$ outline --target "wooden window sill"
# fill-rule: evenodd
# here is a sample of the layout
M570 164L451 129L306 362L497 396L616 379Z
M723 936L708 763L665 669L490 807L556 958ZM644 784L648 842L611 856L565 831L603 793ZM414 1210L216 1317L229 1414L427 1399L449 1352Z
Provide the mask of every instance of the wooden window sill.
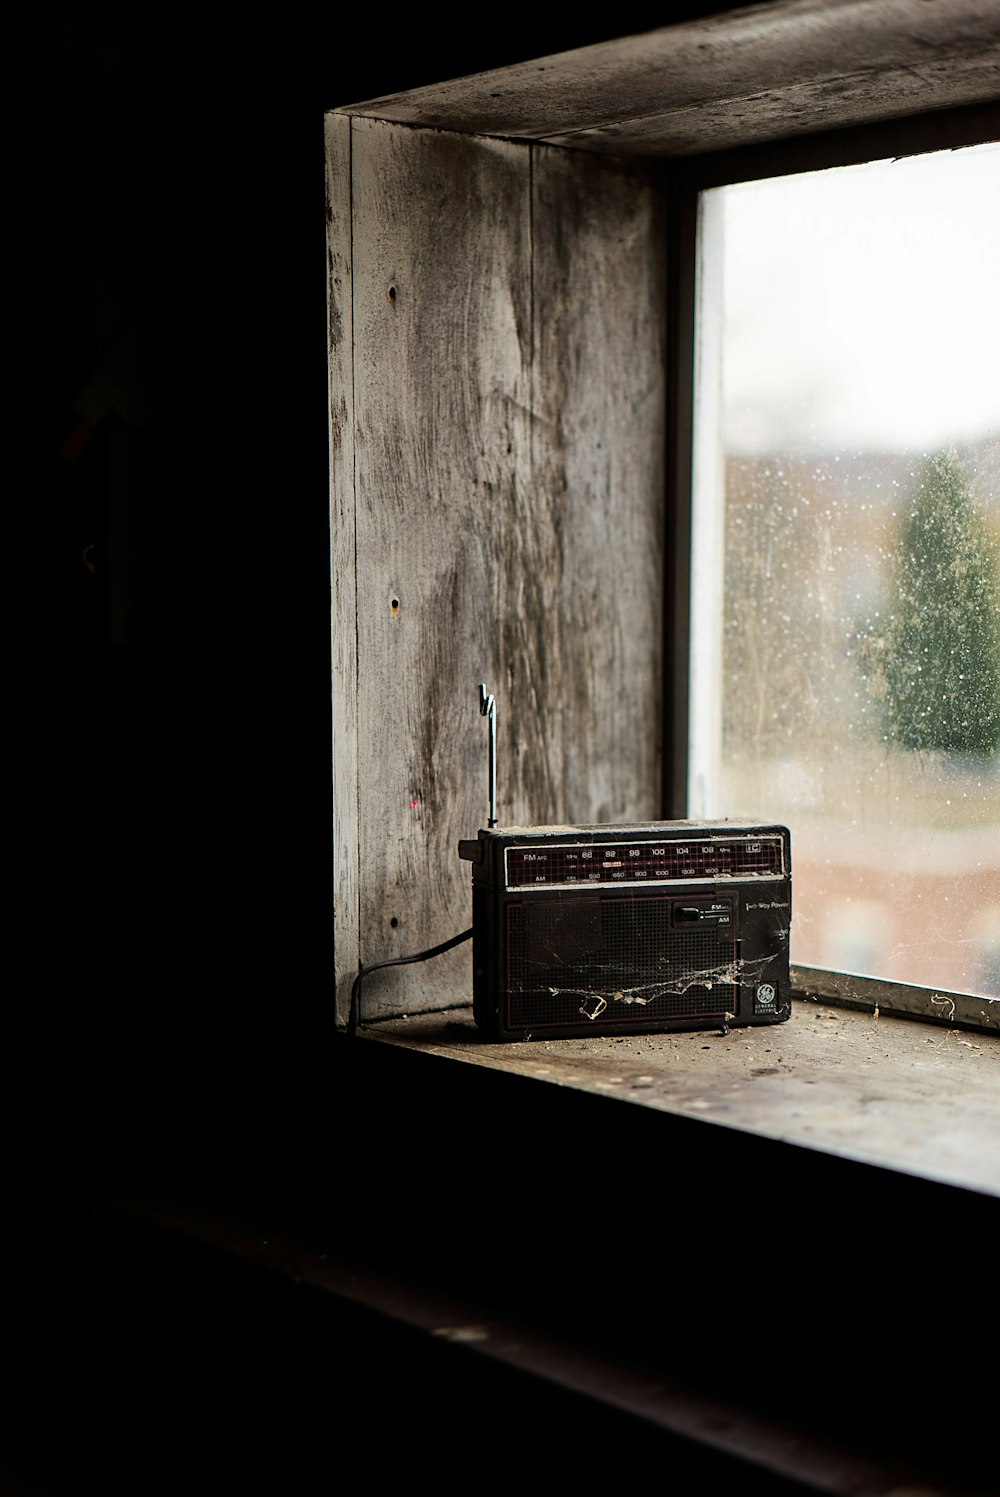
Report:
M713 1123L961 1187L1000 1196L1000 1037L966 1032L930 1023L870 1014L798 999L789 1023L765 1027L664 1034L491 1043L481 1038L468 1008L382 1021L363 1031L363 1037L563 1088L626 1100L641 1107Z

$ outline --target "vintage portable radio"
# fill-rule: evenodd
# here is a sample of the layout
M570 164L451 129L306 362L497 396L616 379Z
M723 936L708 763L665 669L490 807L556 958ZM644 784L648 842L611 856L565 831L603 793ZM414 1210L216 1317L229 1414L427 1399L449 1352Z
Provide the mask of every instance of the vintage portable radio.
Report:
M490 717L490 826L459 844L459 855L472 864L474 1017L481 1028L497 1039L678 1030L781 1022L790 1018L789 933L791 909L790 835L786 826L737 821L664 821L615 825L497 826L495 814L495 701L481 686L481 711Z

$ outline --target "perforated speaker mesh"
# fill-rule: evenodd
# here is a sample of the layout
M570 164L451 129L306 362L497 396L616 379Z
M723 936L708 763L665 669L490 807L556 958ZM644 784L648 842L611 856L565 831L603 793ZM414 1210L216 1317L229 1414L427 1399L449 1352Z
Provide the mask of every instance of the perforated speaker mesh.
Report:
M648 1025L651 1020L720 1017L736 1012L734 930L729 926L673 927L672 906L683 902L666 896L603 896L574 899L540 899L506 906L506 1021L509 1028L583 1025L588 1019Z

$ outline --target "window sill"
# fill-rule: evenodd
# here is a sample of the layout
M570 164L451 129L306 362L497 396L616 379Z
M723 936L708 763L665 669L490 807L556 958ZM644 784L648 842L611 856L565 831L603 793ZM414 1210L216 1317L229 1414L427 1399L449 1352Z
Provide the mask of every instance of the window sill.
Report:
M647 1109L703 1121L935 1181L1000 1196L1000 1037L798 999L788 1024L721 1031L491 1043L481 1039L468 1009L383 1021L364 1031L367 1038L559 1087L625 1100Z

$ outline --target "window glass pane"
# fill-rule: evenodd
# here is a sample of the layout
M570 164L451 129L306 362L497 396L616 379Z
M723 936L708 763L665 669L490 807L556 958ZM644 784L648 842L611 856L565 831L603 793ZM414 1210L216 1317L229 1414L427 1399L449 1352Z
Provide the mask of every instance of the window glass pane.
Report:
M1000 995L1000 362L1000 149L992 146L723 188L703 195L692 599L691 815L752 815L787 822L793 833L793 962L992 996Z

